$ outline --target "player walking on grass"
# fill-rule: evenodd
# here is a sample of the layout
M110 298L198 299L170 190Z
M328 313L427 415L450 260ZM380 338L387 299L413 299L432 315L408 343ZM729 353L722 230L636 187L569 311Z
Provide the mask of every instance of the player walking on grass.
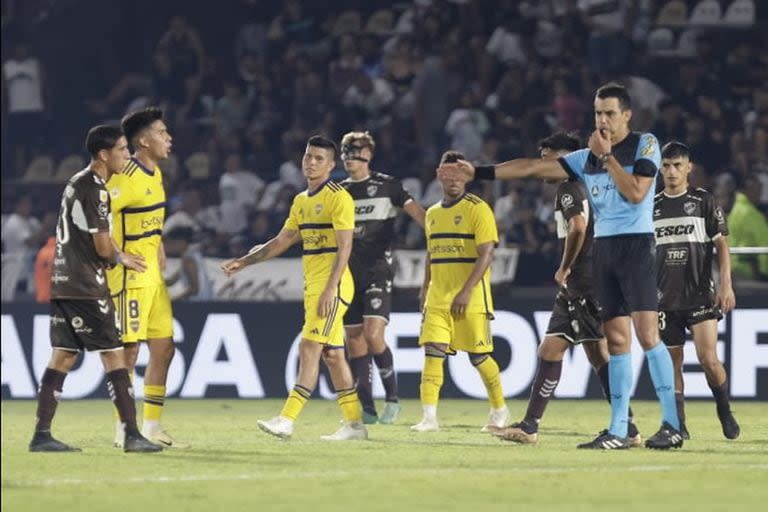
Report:
M617 83L609 83L597 89L594 102L596 128L589 140L589 147L569 154L557 160L533 159L517 159L493 166L476 167L464 161L444 166L438 173L445 176L459 175L490 179L542 178L550 180L572 178L584 182L595 217L595 239L593 247L593 273L597 300L601 307L601 316L609 350L609 379L611 394L611 420L609 428L601 432L593 441L578 446L589 449L628 449L628 411L633 379L630 348L632 323L645 354L662 411L661 428L646 441L646 447L661 449L681 447L683 443L674 397L674 373L671 358L663 343L659 343L653 215L653 186L660 163L660 152L656 138L650 133L630 132L631 100L625 88Z
M599 380L605 396L610 402L610 390L608 370L609 355L599 315L599 308L594 297L592 274L592 249L594 229L593 216L583 184L574 180L560 182L556 194L555 209L558 237L562 242L562 259L554 278L560 288L556 297L546 334L539 348L538 369L532 386L527 410L524 419L505 428L495 430L494 434L506 440L526 444L536 443L538 439L538 426L550 399L560 380L563 356L571 346L581 344ZM542 159L554 160L580 148L580 142L577 137L561 132L542 140L539 144ZM628 438L630 446L641 446L642 439L632 419L631 407L629 413Z
M417 432L438 431L437 406L444 377L444 363L447 356L460 350L468 353L469 359L480 375L488 394L491 410L483 431L505 425L509 416L501 384L499 367L492 356L493 342L490 325L494 312L490 281L490 267L498 237L494 215L490 207L479 197L465 191L466 180L464 176L439 179L443 189L443 200L429 208L426 214L425 227L428 254L424 282L420 296L423 301L423 315L419 344L424 347L425 355L420 388L420 396L423 413L422 421L410 428ZM442 157L441 164L465 158L460 152L448 151Z
M715 202L713 195L704 189L689 187L688 177L692 169L689 147L679 142L669 142L662 148L662 171L664 190L656 195L654 207L654 222L656 230L657 258L656 262L659 296L659 329L672 357L675 373L675 396L683 437L688 440L689 436L685 423L684 402L684 387L682 371L686 328L692 331L696 353L716 402L716 410L725 438L736 439L740 434L740 428L730 409L727 374L717 355L717 322L735 306L735 298L731 283L730 260L727 223L722 210ZM713 247L717 249L721 285L716 293L712 277Z
M151 107L128 114L122 121L123 130L135 153L122 171L112 176L107 184L111 198L114 217L113 239L122 250L142 255L146 263L146 272L138 273L120 264L109 271L108 278L110 290L118 311L125 350L126 363L129 375L133 376L139 349L139 343L146 341L149 349L149 360L144 377L144 399L142 432L144 436L167 447L186 448L184 444L178 442L162 429L160 422L165 398L167 373L175 352L173 337L173 317L170 299L162 273L165 267L165 255L162 238L166 201L162 172L158 163L169 156L172 139L163 120L163 112L160 108ZM122 446L123 433L119 422L116 426L115 446Z
M140 272L144 269L143 258L116 251L110 237L111 221L110 200L105 183L113 173L121 169L129 156L126 139L118 126L102 126L93 127L87 135L86 146L91 158L89 165L69 179L63 194L56 232L56 253L52 277L50 315L52 355L40 383L35 431L29 450L35 452L68 452L81 450L52 438L51 427L66 376L83 350L99 353L106 373L109 391L125 432L124 452L158 452L163 448L145 439L138 430L132 384L126 369L122 343L117 332L115 313L106 282L106 269L119 263Z
M423 228L425 211L403 187L401 181L391 176L372 171L369 165L375 150L374 138L367 132L349 132L342 138L341 153L344 166L350 177L340 183L351 195L355 202L355 224L354 239L349 264L355 285L354 297L344 318L351 369L362 405L364 423L393 424L400 411L397 382L392 353L384 339L384 331L390 315L393 273L391 251L395 221L400 208ZM376 362L385 391L385 407L382 415L378 416L372 395L371 358Z
M352 299L354 286L348 263L353 243L354 215L354 201L347 191L330 180L330 174L335 165L336 143L321 136L313 136L308 141L302 163L302 168L309 187L294 198L288 218L279 234L262 245L255 246L247 255L225 262L221 269L229 276L247 266L279 256L295 243L301 241L303 245L302 261L305 285L304 307L305 317L299 349L299 368L296 383L290 393L280 414L269 420L256 422L263 431L280 438L290 438L293 432L294 423L317 385L320 359L324 360L329 370L344 420L342 427L335 433L321 438L332 441L367 439L367 430L363 424L361 407L344 351L344 335L342 319Z

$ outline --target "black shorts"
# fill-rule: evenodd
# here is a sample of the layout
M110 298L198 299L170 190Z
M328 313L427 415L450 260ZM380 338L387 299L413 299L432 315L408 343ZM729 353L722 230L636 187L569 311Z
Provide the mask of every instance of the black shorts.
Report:
M644 311L657 311L658 301L656 283L655 240L652 233L611 237L595 238L593 249L593 273L596 298L602 308L600 314L603 321L622 316L628 316L631 312Z
M362 325L365 317L381 318L388 324L391 308L392 271L388 268L378 268L364 272L364 276L353 273L353 277L355 284L355 291L353 299L344 317L344 326Z
M109 351L122 348L123 344L117 330L115 310L111 299L107 298L101 300L91 299L74 300L64 299L51 299L50 331L51 343L54 348L71 351Z
M600 308L593 297L589 295L573 298L569 298L560 291L556 298L546 333L546 335L562 337L570 343L575 344L600 340L604 336L599 312Z
M673 311L659 311L659 329L662 340L668 346L680 346L684 345L686 338L685 331L695 325L704 321L711 320L719 320L723 318L722 312L719 307L712 305L698 307L693 309Z

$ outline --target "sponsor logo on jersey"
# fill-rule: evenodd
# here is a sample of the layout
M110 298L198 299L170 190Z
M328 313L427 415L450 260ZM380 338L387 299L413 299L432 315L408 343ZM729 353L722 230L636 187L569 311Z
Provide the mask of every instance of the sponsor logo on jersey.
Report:
M372 213L375 209L375 205L365 205L363 206L359 206L355 208L355 214L358 215L363 215Z
M107 203L105 202L100 202L97 208L98 212L98 213L101 218L105 218L108 216L109 212L109 208Z
M141 219L141 228L143 229L158 228L162 227L163 218L159 216L154 216L148 219Z
M317 245L324 244L328 241L328 237L323 234L307 234L303 239L304 243L308 245Z
M696 210L696 203L692 202L685 202L683 206L683 208L684 212L688 215L692 215Z
M465 249L463 245L438 245L429 250L433 254L452 254L463 253Z
M687 248L676 248L674 249L667 249L665 254L666 264L671 265L683 265L687 263L689 253Z
M599 194L599 192L600 190L598 185L593 185L591 189L591 193L593 197L597 197Z
M69 276L58 274L54 274L51 279L53 283L66 282L68 282L70 278L69 277Z
M109 196L106 190L99 190L99 201L105 203L108 201Z
M656 237L661 238L666 236L683 235L688 235L694 232L695 228L693 224L679 224L677 225L664 226L656 228Z
M98 284L104 284L105 280L101 270L100 268L96 273L95 278Z
M573 205L573 197L569 194L564 194L561 198L561 204L563 208L567 208Z
M149 188L147 188L145 194L146 195L150 195L152 194L152 190Z
M71 323L72 327L76 329L83 327L84 323L83 319L78 316L76 316L72 318Z
M60 325L66 323L66 319L63 317L54 315L50 317L50 321L52 326Z
M56 258L54 258L54 266L65 266L66 264L66 258L60 257Z

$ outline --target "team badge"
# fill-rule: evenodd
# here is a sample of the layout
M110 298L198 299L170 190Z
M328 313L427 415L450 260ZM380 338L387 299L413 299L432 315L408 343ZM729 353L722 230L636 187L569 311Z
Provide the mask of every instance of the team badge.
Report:
M103 203L106 203L108 200L108 194L106 190L100 190L99 193L99 201Z
M108 204L105 202L100 202L97 208L98 212L98 213L100 217L105 218L108 216L109 212Z
M316 204L314 208L315 213L319 215L323 208L323 205L321 204Z
M461 222L463 217L460 215L456 215L453 220L454 220L454 224L457 225Z
M573 197L569 194L564 194L561 198L561 204L563 208L567 208L573 205Z
M382 303L382 299L378 298L373 298L371 301L371 306L374 310L378 310L381 307Z
M378 187L377 185L369 185L366 190L368 196L371 197L372 197L377 193Z
M84 324L84 322L82 318L78 316L76 316L72 318L71 323L72 327L76 329L82 328Z
M120 193L119 190L119 188L115 187L116 188L112 188L109 193L113 199L118 197Z
M591 193L593 197L597 197L599 194L599 186L597 185L593 185L593 186L591 189Z
M128 324L130 324L130 328L131 328L133 332L138 332L139 328L139 321L137 320L133 320Z
M65 189L65 195L67 198L71 198L74 194L74 189L71 185L67 185Z
M692 215L696 210L696 206L697 206L695 202L685 202L683 206L684 212L688 215Z

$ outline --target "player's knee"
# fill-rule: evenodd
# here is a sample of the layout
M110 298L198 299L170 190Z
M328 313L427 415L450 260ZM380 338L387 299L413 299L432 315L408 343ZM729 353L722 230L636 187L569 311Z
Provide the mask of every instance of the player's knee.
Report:
M699 362L703 369L708 370L714 370L720 367L720 362L717 356L714 352L705 352L703 353L699 353L698 356Z
M345 361L344 355L344 351L340 349L325 349L322 356L324 361L329 368L334 368L339 365L343 361Z
M151 356L163 361L170 363L175 355L175 348L174 344L172 340L168 341L155 341L150 344L150 352Z

